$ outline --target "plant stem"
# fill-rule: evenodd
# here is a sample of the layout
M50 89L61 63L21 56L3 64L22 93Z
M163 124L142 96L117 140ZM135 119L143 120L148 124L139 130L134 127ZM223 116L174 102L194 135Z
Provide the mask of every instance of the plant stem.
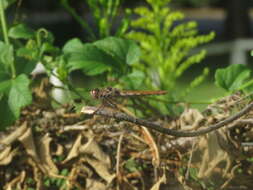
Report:
M126 121L151 129L164 134L176 137L191 137L203 135L227 126L228 126L243 116L249 113L253 108L253 102L252 102L246 106L238 112L235 114L226 118L226 119L222 120L217 123L206 126L194 131L184 130L176 130L168 128L151 121L138 118L129 115L125 113L116 111L112 111L111 109L104 107L99 107L101 108L87 106L83 107L81 111L82 113L92 115L92 114L104 116L108 118L113 118L117 120L118 121ZM236 121L239 122L241 121Z
M92 41L96 39L96 37L91 29L87 23L79 16L78 15L73 8L69 5L68 0L62 0L60 1L62 5L74 18L84 29L86 29L89 34L91 38L91 42Z
M4 9L3 2L3 0L0 0L0 14L1 26L3 33L4 42L8 45L9 45L8 31L6 21ZM14 63L14 62L13 60L10 64L11 71L12 77L12 78L16 78L16 71Z
M253 80L250 80L250 81L246 83L239 88L239 90L242 90L252 85L253 84Z
M6 44L9 44L8 34L7 30L7 26L4 12L3 2L4 1L0 0L0 17L1 23L3 34L4 40Z
M64 84L66 84L67 88L62 87L58 86L57 88L61 88L65 90L68 90L73 92L83 100L85 100L85 99L82 94L77 91L68 81L65 81L65 82L58 77L58 75L51 71L51 73L50 71L51 75L55 77L59 80Z

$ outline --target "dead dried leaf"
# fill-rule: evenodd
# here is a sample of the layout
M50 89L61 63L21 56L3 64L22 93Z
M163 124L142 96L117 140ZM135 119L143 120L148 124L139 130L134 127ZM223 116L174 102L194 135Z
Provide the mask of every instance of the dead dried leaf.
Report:
M83 134L79 134L76 139L67 157L62 163L65 163L70 160L74 158L79 155L79 150L81 145L82 135Z
M21 184L23 183L26 175L25 171L21 171L23 172L19 172L21 173L10 182L5 185L4 189L9 190L18 189L22 190L24 188L20 188L23 186Z
M112 182L112 181L115 177L117 175L113 174L110 174L109 170L110 168L110 166L104 162L103 162L100 160L98 160L87 157L86 160L89 164L90 165L92 166L99 176L103 178L108 184Z
M156 168L159 167L160 163L160 156L159 151L157 145L154 140L151 134L147 128L143 127L142 128L142 132L144 139L146 143L150 148L152 155L152 163Z
M124 178L122 182L120 183L120 187L117 189L124 190L137 190L137 188L133 185L130 183L129 182L127 179L128 178Z
M179 119L179 121L181 129L186 130L195 130L201 127L201 122L204 121L204 117L198 110L194 109L186 109L182 114Z
M165 172L162 177L155 183L151 189L152 190L159 190L160 189L160 185L163 183L166 183L166 179Z
M220 146L217 135L219 135L218 133L212 132L205 136L200 138L199 144L199 148L196 153L193 154L193 160L200 155L204 155L202 156L201 157L201 161L199 170L198 175L199 178L207 178L212 174L213 170L217 167L219 163L225 161L226 165L225 166L225 170L223 170L223 172L227 172L230 166L231 162L230 158L227 152L223 150Z
M35 144L34 143L33 137L31 129L32 128L28 128L24 131L23 135L18 138L21 142L25 148L26 151L28 155L29 155L38 163L40 163L40 159L37 153Z
M50 143L52 139L48 134L46 134L41 138L39 139L38 144L39 150L38 150L40 157L41 162L44 168L47 170L48 174L52 174L57 175L58 173L58 169L54 163L52 159L52 157L50 153Z
M59 144L55 145L57 146L56 151L55 150L54 155L61 156L59 155L63 155L63 151L64 151L63 145Z
M90 131L91 132L86 132L85 134L88 139L88 142L80 147L80 153L87 154L89 154L96 158L98 160L109 166L110 168L111 164L110 157L106 154L104 152L100 147L96 141L94 139L92 132Z
M7 136L0 140L0 144L9 145L13 142L17 140L20 136L24 134L27 129L27 123L25 122L19 127L15 129L17 130L12 131L11 134L7 135Z
M0 165L7 165L11 162L13 157L16 155L17 151L17 149L11 150L11 146L7 146L0 154Z
M89 179L90 178L86 179L86 190L105 190L107 189L106 185L102 183L97 180Z

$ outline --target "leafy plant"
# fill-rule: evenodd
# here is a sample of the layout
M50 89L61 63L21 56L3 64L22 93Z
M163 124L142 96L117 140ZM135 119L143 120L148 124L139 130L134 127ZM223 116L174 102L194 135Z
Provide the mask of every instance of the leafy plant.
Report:
M84 29L88 32L90 41L93 41L97 39L101 39L109 36L113 34L113 36L122 37L126 32L129 26L129 20L130 12L126 10L125 13L118 23L118 21L120 16L120 7L123 1L124 0L88 0L87 3L91 11L94 20L93 21L98 29L98 35L95 34L95 33L87 22L87 21L80 17L74 9L70 6L69 1L70 0L62 0L60 1L62 5ZM113 29L113 26L117 25L115 24L119 25L114 33Z
M138 47L133 41L114 37L110 37L91 43L83 43L78 39L72 39L67 42L62 49L54 46L53 43L54 39L51 33L44 29L40 29L35 31L23 24L19 24L12 27L8 30L7 25L3 17L4 22L1 26L2 28L4 41L0 41L0 116L0 126L2 129L12 123L19 118L21 109L26 106L32 103L32 81L30 78L30 74L38 63L42 64L45 68L48 77L54 76L60 80L62 85L61 88L64 89L71 101L76 97L86 100L83 93L78 90L73 83L69 80L69 76L72 71L81 70L86 76L100 76L100 82L107 82L109 78L116 78L129 72L131 65L138 61L140 51ZM1 9L2 17L4 14L4 9Z
M27 41L25 46L14 48L13 45L8 45L3 42L0 42L0 49L2 49L0 59L1 60L0 67L2 67L0 74L0 106L1 104L0 112L3 117L1 117L1 127L11 124L14 120L19 118L21 108L31 103L32 103L32 95L30 86L31 82L29 75L34 68L36 63L42 63L45 67L49 77L53 75L60 79L65 86L61 87L69 92L72 99L77 96L84 98L73 85L69 79L69 73L79 68L83 73L89 76L104 75L102 81L107 82L107 76L115 77L128 72L129 66L138 60L139 48L133 41L110 37L109 38L91 43L83 43L78 39L73 39L67 42L61 51L49 43L45 42L39 45L39 40L37 41L32 38ZM14 63L13 67L15 72L12 75L11 64ZM39 35L40 30L34 33L34 36ZM16 26L19 28L24 28L24 26ZM17 30L14 35L19 35ZM14 32L14 27L10 31ZM49 56L49 52L53 53ZM47 56L43 54L47 52Z
M1 49L0 58L0 113L1 117L0 128L2 128L7 125L11 124L15 119L19 118L21 108L31 103L32 101L32 94L29 88L30 84L30 80L28 74L32 71L35 66L35 63L41 60L43 52L47 51L47 43L41 41L44 37L41 30L35 31L28 29L25 25L21 24L13 27L8 30L5 18L5 9L13 2L4 1L0 1L0 8L1 26L3 33L3 37L4 41L0 41L0 51ZM26 41L25 45L19 45L23 43L19 40L24 40ZM11 43L10 40L14 40L16 42Z
M251 77L251 71L246 65L238 64L234 64L222 69L217 69L216 73L215 74L215 81L216 85L222 88L228 92L231 93L233 93L240 90L244 90L245 92L249 92L253 90L253 80L249 78Z
M14 121L14 120L19 118L20 113L20 109L27 105L32 103L32 93L30 87L31 81L29 75L35 66L39 62L43 62L44 56L42 55L46 52L48 53L50 48L49 41L53 40L49 36L45 37L44 34L44 30L33 31L24 25L20 24L13 27L7 32L5 34L6 36L4 37L5 41L0 41L1 56L0 57L0 66L1 70L0 75L0 105L1 122L0 127L8 125ZM2 29L7 31L3 24ZM9 39L13 40L12 45L9 41ZM21 40L26 42L22 44ZM50 49L51 52L55 50Z
M133 41L114 37L110 37L91 43L87 43L83 44L79 39L73 39L67 42L63 48L63 54L66 55L68 68L70 72L77 69L82 69L83 73L87 75L92 76L104 73L104 72L108 72L108 76L119 76L128 72L130 66L136 62L137 62L140 54L139 48Z
M193 21L176 24L178 22L184 19L184 15L180 12L172 12L168 7L169 0L147 0L149 7L138 7L133 10L139 17L135 20L131 22L131 26L137 30L130 31L127 35L129 38L138 41L142 50L141 62L133 65L135 71L141 72L144 77L146 87L150 88L171 90L175 87L176 81L187 70L193 65L201 62L204 58L206 54L205 50L201 50L200 52L194 54L190 54L190 51L198 45L208 42L214 38L214 33L212 32L206 35L199 35L197 29L197 23ZM200 76L193 80L186 92L189 92L191 88L192 88L198 85L202 82L204 78L208 73L208 69L206 67ZM182 94L186 96L186 93Z

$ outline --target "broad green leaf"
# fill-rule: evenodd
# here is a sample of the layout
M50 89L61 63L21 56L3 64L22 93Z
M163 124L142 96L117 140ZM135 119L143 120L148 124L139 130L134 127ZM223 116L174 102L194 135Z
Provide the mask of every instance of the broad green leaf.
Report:
M39 57L39 51L37 47L32 46L28 46L26 47L22 47L18 49L17 49L16 53L17 51L17 56L22 57L29 60L38 60L38 62L40 58Z
M134 71L127 75L122 77L121 78L120 80L122 81L123 85L131 88L132 89L142 89L143 86L144 88L144 81L146 78L145 79L145 75L142 71L136 70L134 70Z
M9 94L8 100L8 104L15 117L18 118L20 113L20 109L25 106L31 103L32 101L32 97L31 92L29 89L29 82L30 82L26 75L22 74L16 78L12 80L12 84L11 87Z
M11 85L11 80L6 80L1 82L0 83L0 93L5 93L10 89Z
M5 80L9 78L9 74L7 70L6 72L4 65L0 63L0 82Z
M24 73L25 74L29 74L32 72L36 65L40 60L39 54L39 50L35 47L31 46L26 46L28 47L23 47L19 48L16 52L16 56L17 54L15 61L16 64L15 64L17 75L20 74Z
M3 64L4 66L5 71L7 72L9 70L10 66L14 60L13 50L13 46L8 44L6 44L0 41L0 64Z
M82 51L83 45L83 43L77 38L75 38L70 40L64 45L63 50L63 51L66 55L66 53L73 53L73 52L75 53L81 51Z
M107 65L100 63L85 62L88 63L82 66L84 66L82 70L83 72L89 76L93 76L96 75L101 74L109 70L110 70L110 66L109 68Z
M8 104L7 98L8 99L5 95L0 99L0 130L4 130L6 126L11 125L13 121L15 121L16 118L15 117L10 109L10 108Z
M60 49L56 47L52 44L47 42L46 42L42 44L41 49L41 54L44 53L56 54L60 52Z
M82 69L84 73L88 75L95 75L100 74L111 69L113 66L115 70L119 68L117 68L119 64L113 57L102 50L91 44L84 44L83 47L76 52L72 52L69 56L68 61L68 65L71 71L78 69Z
M97 41L92 44L96 45L99 48L111 55L117 57L117 59L119 59L122 64L126 64L131 65L137 62L138 62L140 55L140 49L136 43L134 41L126 39L123 39L115 37L109 37L102 40Z
M244 87L243 90L247 93L252 93L253 91L253 80L251 80L249 81L242 86Z
M233 64L235 65L230 65L230 66L224 69L217 69L215 76L216 85L217 85L226 90L230 92L233 92L240 89L240 87L246 82L244 81L250 77L250 71L247 67L246 65L238 64Z
M8 36L15 39L29 39L34 37L35 35L35 31L28 27L23 24L20 24L15 26L11 28L10 28Z
M22 74L27 74L27 75L31 74L31 73L35 68L38 62L37 60L32 60L26 59L22 57L16 57L16 71L17 75Z

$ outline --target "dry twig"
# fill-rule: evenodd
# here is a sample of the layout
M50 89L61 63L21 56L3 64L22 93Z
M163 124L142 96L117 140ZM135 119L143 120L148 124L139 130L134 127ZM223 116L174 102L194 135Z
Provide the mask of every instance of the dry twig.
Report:
M161 133L177 137L188 137L199 136L210 132L218 129L225 126L225 125L229 124L238 119L249 112L253 107L253 102L252 102L237 113L215 124L211 125L208 126L202 129L200 129L196 131L173 130L174 129L165 128L156 123L152 122L142 119L131 116L122 112L113 111L112 109L104 107L99 109L96 108L98 107L94 107L86 106L82 108L81 112L87 114L94 114L112 118L123 121L127 121L139 125L143 126L147 128L155 130Z

